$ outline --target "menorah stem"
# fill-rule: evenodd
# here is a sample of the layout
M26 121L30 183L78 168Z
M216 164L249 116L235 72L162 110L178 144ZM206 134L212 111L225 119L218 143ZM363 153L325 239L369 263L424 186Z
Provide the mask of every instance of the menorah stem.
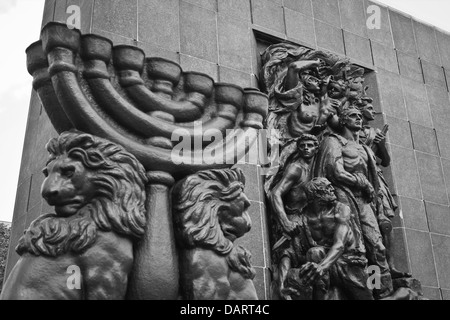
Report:
M147 189L147 215L148 219L144 237L137 245L134 251L134 260L133 271L129 279L129 283L127 299L134 300L174 300L178 298L179 290L179 279L178 256L176 250L173 226L169 191L175 180L170 174L163 172L156 171L147 173L149 180L149 185Z

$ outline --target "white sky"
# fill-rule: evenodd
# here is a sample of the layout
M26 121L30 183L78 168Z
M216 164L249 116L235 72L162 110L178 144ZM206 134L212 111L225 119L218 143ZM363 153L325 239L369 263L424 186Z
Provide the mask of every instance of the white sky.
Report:
M26 60L25 49L33 42L38 40L42 18L44 0L0 0L0 39L2 43L0 54L0 71L2 75L0 79L0 164L2 180L0 184L0 221L11 221L13 213L26 124L31 90L31 78L26 69ZM444 30L450 31L450 20L448 16L450 12L450 0L377 0L380 2L409 14L423 21L434 25Z

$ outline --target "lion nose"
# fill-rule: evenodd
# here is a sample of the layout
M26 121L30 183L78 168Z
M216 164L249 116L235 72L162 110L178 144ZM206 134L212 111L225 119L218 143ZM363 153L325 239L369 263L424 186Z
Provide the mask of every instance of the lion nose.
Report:
M50 187L48 186L44 183L42 187L42 189L41 193L43 198L51 205L59 195L59 191L57 187Z

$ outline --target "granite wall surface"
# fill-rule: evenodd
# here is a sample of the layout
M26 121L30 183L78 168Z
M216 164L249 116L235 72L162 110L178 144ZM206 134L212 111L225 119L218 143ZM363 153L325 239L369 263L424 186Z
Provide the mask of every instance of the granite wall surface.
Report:
M217 81L234 83L243 87L258 87L259 54L269 45L283 40L349 57L353 62L367 69L367 83L379 114L375 126L381 128L384 122L389 124L388 144L392 157L392 165L384 172L400 205L395 221L396 256L400 270L411 271L422 283L425 295L432 299L450 299L450 211L449 206L450 180L450 103L448 82L450 75L450 34L378 3L366 0L94 0L46 0L43 25L50 21L66 22L69 15L65 9L72 4L81 7L81 28L83 33L96 33L109 38L116 44L138 45L149 56L161 56L178 62L185 71L195 71L207 73ZM40 214L51 211L39 194L43 178L42 169L46 162L45 142L56 135L35 93L32 93L12 227L13 231L7 269L8 274L18 258L14 248L24 229ZM252 231L238 242L251 250L257 273L255 281L260 299L269 299L270 273L270 260L265 201L262 186L261 167L255 163L241 163L247 178L246 192L251 200ZM371 15L366 8L376 4L381 10L380 29L368 29L366 22Z

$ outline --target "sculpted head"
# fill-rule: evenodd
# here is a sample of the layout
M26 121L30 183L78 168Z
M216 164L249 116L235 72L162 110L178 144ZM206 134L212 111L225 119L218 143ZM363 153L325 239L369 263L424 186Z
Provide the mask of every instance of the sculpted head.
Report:
M367 96L364 96L358 101L357 106L360 111L361 111L363 118L366 122L369 122L375 120L375 112L373 104L373 99Z
M239 169L224 169L203 171L190 176L178 183L173 190L173 211L176 237L179 246L188 250L198 249L213 250L216 254L225 258L230 269L241 274L244 278L253 279L256 274L250 263L251 255L246 249L240 246L234 246L233 241L251 230L251 220L247 210L251 204L244 192L245 178L243 172Z
M251 229L251 221L247 211L250 203L244 192L245 178L241 170L224 169L204 171L190 176L177 184L173 190L174 200L174 221L180 245L187 248L200 247L213 250L220 254L228 254L232 249L234 240L242 236Z
M327 203L335 202L337 198L335 194L335 190L331 183L328 179L320 177L316 177L309 181L304 185L305 194L309 203L317 202L326 204Z
M49 153L49 159L43 171L46 177L42 185L41 192L43 197L51 206L55 206L55 214L48 214L40 217L33 222L21 241L22 251L27 250L35 253L58 254L71 248L84 248L95 241L96 230L107 232L112 231L133 238L138 238L143 235L146 221L145 210L145 187L147 183L146 171L133 155L127 152L123 147L103 139L77 131L63 132L58 138L50 140L46 147ZM39 239L44 240L57 237L60 241L46 244L47 249L41 244L38 249L34 244Z
M362 114L361 112L356 106L352 105L348 105L344 106L340 113L339 118L339 122L341 126L347 128L352 131L358 131L362 129L363 122L362 121Z
M309 159L313 158L316 154L318 150L319 144L318 138L316 136L309 134L303 134L297 141L297 145L299 153L300 153L300 157L307 159Z

